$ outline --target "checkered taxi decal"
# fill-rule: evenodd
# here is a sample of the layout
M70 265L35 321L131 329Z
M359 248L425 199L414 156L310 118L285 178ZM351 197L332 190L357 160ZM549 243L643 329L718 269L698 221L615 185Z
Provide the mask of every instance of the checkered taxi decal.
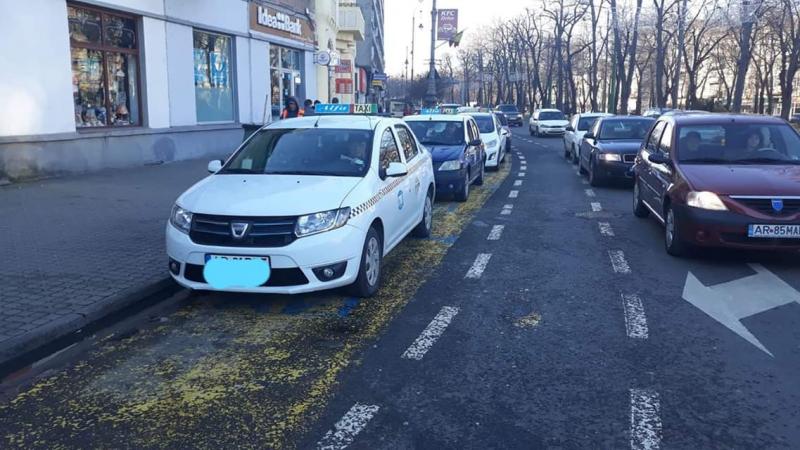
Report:
M367 211L378 203L383 198L391 192L410 175L420 168L426 160L422 157L420 160L409 168L407 175L397 178L377 192L375 195L365 202L351 209L350 219L351 219Z

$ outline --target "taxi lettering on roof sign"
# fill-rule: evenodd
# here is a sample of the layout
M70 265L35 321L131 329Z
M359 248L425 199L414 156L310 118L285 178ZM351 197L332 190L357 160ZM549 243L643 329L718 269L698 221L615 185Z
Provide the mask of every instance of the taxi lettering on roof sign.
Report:
M166 228L166 243L170 274L178 283L191 289L240 292L293 294L348 286L354 296L374 296L380 285L383 258L409 233L423 238L430 236L435 185L431 154L417 139L405 122L394 118L372 116L377 105L317 105L320 115L276 121L254 133L224 162L212 161L209 165L210 176L191 187L176 200Z

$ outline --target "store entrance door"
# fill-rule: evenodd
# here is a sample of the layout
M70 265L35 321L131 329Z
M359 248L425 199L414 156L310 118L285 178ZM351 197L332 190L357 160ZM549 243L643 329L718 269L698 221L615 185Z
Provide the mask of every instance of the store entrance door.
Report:
M285 106L286 100L290 97L296 97L297 93L297 87L296 80L300 80L300 73L296 71L276 69L271 69L271 90L272 116L273 120L278 120ZM297 106L302 107L302 103Z

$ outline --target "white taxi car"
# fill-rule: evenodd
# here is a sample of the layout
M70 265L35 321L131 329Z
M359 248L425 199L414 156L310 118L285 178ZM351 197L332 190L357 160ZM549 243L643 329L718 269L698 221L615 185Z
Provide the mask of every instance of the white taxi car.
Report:
M491 111L487 112L471 112L467 114L475 120L479 130L481 139L485 145L486 160L485 167L498 170L505 158L506 153L505 149L507 136L502 131L502 127L499 121Z
M193 186L177 199L166 228L166 244L171 275L180 284L191 289L291 294L349 286L353 295L368 297L374 295L380 286L383 256L389 252L408 234L424 237L430 236L435 186L431 156L403 121L394 118L348 115L318 115L309 117L283 120L264 127L248 138L226 162L212 161L207 169L213 174ZM353 110L356 105L318 105L317 111Z

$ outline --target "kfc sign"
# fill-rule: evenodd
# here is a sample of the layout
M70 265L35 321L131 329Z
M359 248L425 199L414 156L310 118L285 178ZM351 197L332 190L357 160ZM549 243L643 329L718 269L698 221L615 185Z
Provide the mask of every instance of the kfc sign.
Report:
M458 9L439 9L437 12L437 39L440 40L448 41L454 38L458 31Z

